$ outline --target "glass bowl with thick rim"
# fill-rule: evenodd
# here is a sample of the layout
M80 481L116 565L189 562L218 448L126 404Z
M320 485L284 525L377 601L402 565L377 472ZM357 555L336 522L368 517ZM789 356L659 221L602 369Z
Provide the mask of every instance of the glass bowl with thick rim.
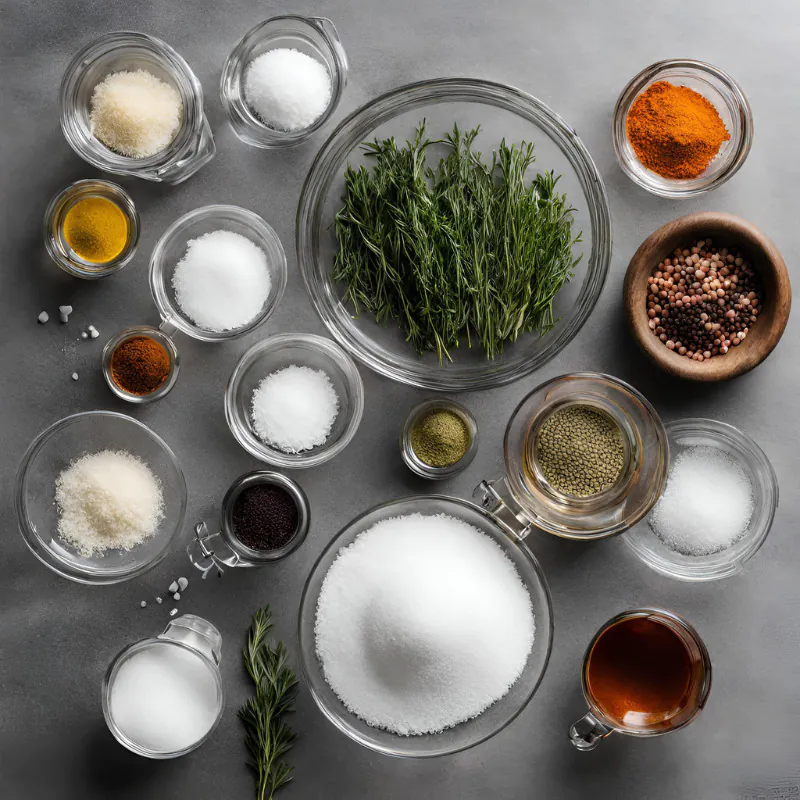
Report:
M327 545L308 577L301 600L299 616L299 638L302 669L308 687L324 716L346 735L363 746L386 755L411 758L433 757L459 752L487 740L508 726L522 711L533 697L544 675L552 648L553 626L552 606L548 587L540 566L527 546L505 529L486 512L468 501L441 495L431 495L404 498L379 505L355 518ZM459 518L490 536L511 560L530 595L535 619L535 638L525 668L508 693L478 716L437 734L404 736L370 726L347 709L328 684L316 652L315 633L316 609L323 581L341 549L351 544L357 536L384 519L412 514L445 514Z
M610 214L603 181L590 156L574 130L539 100L513 87L476 79L444 78L403 86L370 102L343 121L320 150L305 181L298 208L296 238L299 267L313 305L332 335L354 356L379 373L397 381L434 390L465 391L504 385L538 369L572 340L591 312L604 284L611 256ZM553 170L562 176L558 186L574 207L574 230L583 232L583 240L573 251L582 256L573 280L558 293L553 309L558 324L547 335L525 334L494 361L487 360L482 350L464 345L453 351L453 363L440 365L434 353L418 356L394 321L382 328L366 312L355 318L353 308L343 302L344 287L333 283L331 273L337 245L332 223L341 203L345 168L367 163L359 145L366 140L393 136L405 141L424 118L428 135L435 138L451 130L455 122L464 130L480 125L482 130L475 145L487 155L505 138L507 142L533 141L536 155L535 171Z
M763 544L771 528L779 499L779 489L776 475L765 453L748 435L731 425L710 419L689 418L671 422L666 425L672 459L690 447L705 446L722 449L743 468L752 485L754 509L747 528L741 537L729 547L713 554L700 556L684 555L667 546L654 532L650 525L649 517L625 533L622 538L628 547L649 567L662 574L675 579L692 582L718 580L738 573Z
M692 197L716 188L731 178L742 166L750 151L753 138L753 118L751 109L742 89L729 74L705 62L689 59L673 59L655 63L636 75L624 88L615 106L612 127L613 144L621 168L632 181L644 189L662 197L677 199ZM717 155L702 174L696 178L681 180L663 177L645 167L639 160L627 136L627 117L631 107L641 93L657 81L667 81L676 85L688 87L702 95L714 105L731 137L729 141L723 143Z
M225 416L234 437L245 450L261 461L283 468L305 468L319 465L333 458L347 446L357 431L364 410L364 389L361 377L352 359L334 342L324 337L308 334L278 334L266 338L251 347L238 362L229 379L225 395ZM293 365L324 371L328 376L336 392L339 403L338 412L329 436L323 444L301 452L290 453L271 446L259 438L254 430L251 411L253 394L261 382L270 374Z
M287 268L284 250L274 229L255 213L237 206L223 205L212 205L195 209L176 220L160 238L151 256L149 278L152 295L164 323L161 327L170 336L179 330L196 339L209 342L219 342L242 336L253 331L268 319L282 298L287 283ZM172 278L176 265L185 255L188 241L218 230L227 230L244 236L257 245L266 255L271 281L269 294L259 314L247 324L230 330L216 331L199 326L182 311L172 286Z
M30 445L19 466L15 486L15 508L20 531L28 547L39 560L56 573L77 582L92 584L110 584L122 582L143 574L164 559L182 528L187 504L187 490L183 473L175 455L163 439L141 422L122 414L108 411L88 411L68 416L43 431ZM110 449L129 452L146 463L161 484L164 503L163 518L154 536L127 551L106 551L104 555L84 556L58 536L58 512L55 502L55 482L60 473L81 456Z

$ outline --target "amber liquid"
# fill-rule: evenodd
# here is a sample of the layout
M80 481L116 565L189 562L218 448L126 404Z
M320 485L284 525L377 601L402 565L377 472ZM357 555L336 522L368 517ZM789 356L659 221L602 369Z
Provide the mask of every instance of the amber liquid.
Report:
M590 695L606 717L621 727L632 728L668 728L680 722L686 716L680 713L690 708L695 701L693 689L696 662L683 639L669 626L654 619L641 617L624 620L614 624L602 633L592 648L587 665L587 681Z

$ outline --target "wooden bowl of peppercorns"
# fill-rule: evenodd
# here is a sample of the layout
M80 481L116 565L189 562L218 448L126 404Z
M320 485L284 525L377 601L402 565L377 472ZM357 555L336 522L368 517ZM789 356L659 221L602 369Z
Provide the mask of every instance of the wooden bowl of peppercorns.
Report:
M700 212L681 217L659 228L642 243L630 261L623 286L623 302L631 331L644 352L661 368L677 377L699 381L720 381L739 376L760 364L775 348L787 324L791 306L790 279L783 258L771 240L758 228L740 217L725 213Z

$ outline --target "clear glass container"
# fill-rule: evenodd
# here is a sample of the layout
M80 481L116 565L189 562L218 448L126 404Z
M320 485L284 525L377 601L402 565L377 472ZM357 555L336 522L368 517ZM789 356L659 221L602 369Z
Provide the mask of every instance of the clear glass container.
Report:
M104 277L116 272L130 262L135 253L140 233L140 220L132 199L123 188L109 181L94 179L85 179L73 183L57 194L49 203L45 213L43 231L45 247L49 255L60 268L76 277L86 279L95 279ZM121 210L127 220L127 240L120 254L110 261L98 263L85 260L70 247L64 235L63 228L67 213L80 201L92 197L100 197L110 201Z
M478 427L473 415L466 407L454 401L442 398L434 398L416 405L409 414L400 437L400 447L403 460L411 470L422 477L434 480L447 479L460 473L473 461L478 448ZM426 414L439 410L451 411L460 418L469 432L469 445L467 450L457 462L445 467L435 467L428 464L418 457L411 443L411 437L415 426Z
M77 582L89 584L112 584L138 577L155 566L167 556L176 538L181 532L187 506L187 490L183 473L175 455L166 443L146 425L126 415L108 411L89 411L68 416L43 431L32 443L23 457L18 469L14 492L16 514L20 531L28 547L39 560L56 573ZM164 501L163 518L155 535L128 551L106 551L104 555L85 556L60 538L58 531L58 512L55 501L55 482L60 473L81 456L108 449L126 451L144 461L160 482Z
M222 500L220 530L210 535L206 523L202 521L195 526L195 539L187 548L191 563L205 575L213 568L222 573L225 567L256 567L281 560L298 548L304 542L310 523L310 508L304 491L293 479L279 473L265 470L251 472L237 478L229 488ZM239 540L234 532L233 513L238 498L244 490L258 485L271 485L284 489L293 498L298 514L297 525L292 537L283 547L272 550L257 550L249 547Z
M67 141L76 153L90 164L106 172L174 184L184 181L212 159L215 153L214 139L204 113L202 87L187 63L176 51L159 39L142 33L121 31L105 34L89 43L76 54L66 69L61 85L59 99L59 112L62 130ZM180 93L183 105L181 127L174 139L166 149L152 156L140 159L124 156L108 148L92 134L90 124L90 102L94 88L113 72L134 71L144 69L174 87Z
M506 519L522 517L534 526L561 537L583 541L608 537L626 530L647 515L664 490L669 463L669 451L666 431L657 413L647 400L631 386L614 377L598 373L576 373L560 376L542 384L525 397L513 414L506 429L504 445L506 476L498 480L483 483L476 490L486 508ZM575 405L588 406L611 418L621 430L624 447L624 465L619 478L613 485L590 497L580 497L565 495L549 484L538 465L536 455L536 437L543 423L555 412Z
M151 256L149 277L151 291L163 323L160 327L171 338L178 330L200 341L213 342L225 341L251 333L267 320L279 303L283 295L287 279L286 257L279 238L271 226L255 213L235 206L213 205L196 209L186 214L173 223L160 238ZM186 252L188 241L218 230L232 231L249 239L265 253L270 273L271 284L269 295L257 317L243 327L222 331L213 331L199 326L186 316L178 304L172 284L172 278L175 268Z
M642 561L657 572L675 579L694 582L715 580L739 573L749 559L753 557L764 542L770 530L779 503L779 489L776 475L766 455L750 437L733 426L710 419L691 418L670 422L666 427L673 459L686 449L699 446L716 448L725 452L743 468L752 485L754 505L752 516L745 532L733 545L717 553L701 556L684 555L668 547L654 532L647 519L625 533L622 539Z
M111 338L105 345L102 355L102 370L105 381L112 392L118 397L128 402L141 405L150 403L162 398L169 393L177 381L179 369L179 353L172 339L160 330L151 326L140 325L126 328ZM116 383L112 375L111 360L116 349L127 340L137 337L144 337L152 339L163 346L169 355L170 363L170 370L167 378L163 384L155 390L147 394L139 395L128 392Z
M487 740L508 726L529 703L540 684L548 663L552 646L553 622L551 599L545 578L537 561L520 537L525 533L518 524L512 528L470 502L447 496L432 495L405 498L379 505L357 517L335 536L323 552L310 573L302 595L299 616L299 637L302 668L306 683L321 711L340 731L363 746L386 755L402 757L434 757L459 752ZM404 736L370 726L347 709L327 683L316 651L315 632L316 611L321 587L330 567L341 549L351 544L357 536L382 520L414 513L429 515L444 514L458 518L482 531L500 546L514 565L531 598L536 629L533 647L523 671L508 693L478 716L437 734Z
M221 100L235 134L245 143L259 148L276 148L293 146L306 141L327 123L338 105L346 85L348 61L334 24L327 18L286 15L269 19L252 28L237 44L228 57L223 69L220 87ZM332 94L327 110L311 125L298 131L285 131L269 127L251 110L245 98L244 81L247 68L254 59L271 50L285 48L297 50L317 60L326 67L332 82Z
M458 392L505 385L535 371L562 350L578 332L593 309L606 279L611 255L611 232L609 207L603 181L590 156L574 130L539 100L512 87L476 79L444 78L400 87L369 102L342 122L321 149L305 181L298 208L296 233L298 264L313 305L333 337L353 355L375 371L394 380L428 389ZM451 130L456 122L463 131L481 125L476 147L488 157L502 142L534 142L536 158L532 171L552 171L561 176L558 186L574 208L574 230L583 232L582 241L572 249L581 258L572 281L557 294L554 304L555 327L547 335L525 334L491 362L480 347L452 349L453 362L440 364L435 353L418 356L397 324L390 319L384 327L365 311L356 317L353 308L342 300L346 288L332 281L331 272L338 247L333 222L341 207L345 169L371 164L361 147L363 141L394 136L401 142L409 138L424 118L428 134L434 139Z
M251 347L238 362L229 379L225 395L225 416L234 437L245 450L261 461L283 468L305 468L319 465L335 457L350 443L360 423L364 406L364 389L360 374L352 360L337 344L323 337L307 334L279 334L268 337ZM301 366L324 371L331 381L339 400L338 413L330 434L324 444L298 453L287 453L262 442L255 433L252 423L251 410L253 393L265 377L290 365Z
M741 167L749 154L753 138L753 116L748 102L741 88L730 75L707 63L690 59L673 59L655 63L636 75L623 90L614 109L612 135L615 151L622 170L637 185L661 197L677 199L692 197L716 188L730 179ZM701 175L692 179L673 179L663 177L643 166L627 137L627 118L631 107L639 95L657 81L666 81L679 86L686 86L702 95L715 106L731 138L722 144L718 154Z
M607 735L615 732L638 737L650 737L662 735L678 730L691 723L705 706L710 692L712 679L712 667L708 650L696 630L685 620L673 612L655 608L643 608L622 613L608 621L593 638L585 653L582 668L582 683L583 693L590 711L570 727L569 738L572 744L581 751L593 750ZM677 710L675 716L666 722L649 726L622 725L606 716L591 692L588 679L588 668L593 648L603 634L613 625L636 618L652 620L666 626L681 639L690 657L692 664L691 682L685 707Z
M224 690L219 666L221 657L222 637L216 627L206 620L194 615L188 614L177 617L169 622L162 634L155 638L144 639L127 646L114 657L105 674L102 686L102 706L104 718L112 734L119 743L138 755L159 760L175 758L193 751L206 741L217 727L224 711ZM217 708L217 716L211 727L203 737L189 746L178 751L153 750L132 739L121 729L112 712L112 695L116 679L122 666L133 657L153 648L177 648L197 659L199 664L208 670L216 687L215 700Z

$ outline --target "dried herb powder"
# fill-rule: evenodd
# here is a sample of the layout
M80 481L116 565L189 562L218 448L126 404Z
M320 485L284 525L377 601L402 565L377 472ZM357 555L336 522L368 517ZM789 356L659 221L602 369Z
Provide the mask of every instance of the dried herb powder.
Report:
M429 466L440 468L450 466L460 460L468 450L471 440L469 428L462 418L454 412L447 409L435 409L425 414L413 427L411 433L411 446L418 458Z
M261 484L245 488L236 500L232 513L233 533L240 542L251 549L264 551L282 548L292 539L297 529L299 514L296 502L286 490L279 486L267 484Z
M618 481L624 465L624 448L621 430L617 424L604 413L584 405L573 405L554 412L542 425L536 439L536 455L540 469L547 480L557 491L573 496L588 497L597 494Z

